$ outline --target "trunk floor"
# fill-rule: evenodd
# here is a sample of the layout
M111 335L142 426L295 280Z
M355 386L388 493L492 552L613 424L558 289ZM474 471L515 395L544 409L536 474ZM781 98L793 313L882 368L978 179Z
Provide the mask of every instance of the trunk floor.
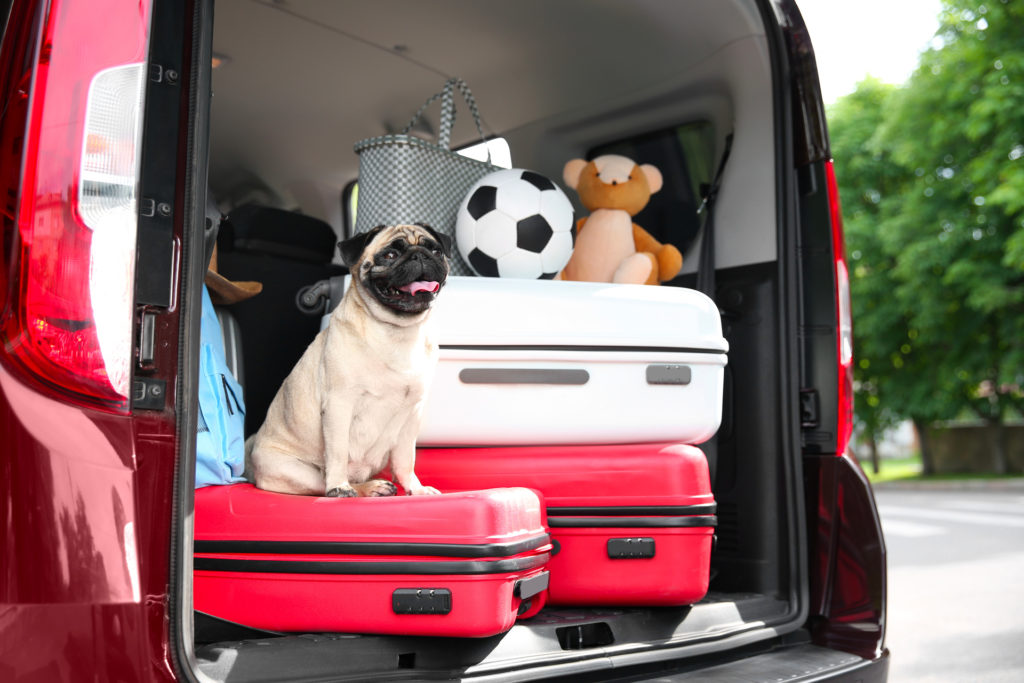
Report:
M690 607L623 608L583 608L549 607L533 618L515 625L509 632L486 639L364 635L329 633L273 635L235 629L197 616L197 639L208 643L196 646L196 668L217 681L275 681L286 677L307 680L450 678L525 679L531 666L539 676L597 671L619 665L610 658L632 663L708 653L745 645L779 635L769 624L778 624L790 611L785 601L761 593L711 593L702 601Z

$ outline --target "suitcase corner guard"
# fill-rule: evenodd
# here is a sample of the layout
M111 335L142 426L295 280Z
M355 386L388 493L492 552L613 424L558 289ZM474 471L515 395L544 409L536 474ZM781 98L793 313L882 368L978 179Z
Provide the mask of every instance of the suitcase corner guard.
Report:
M525 601L535 596L548 589L550 581L550 575L548 571L542 571L533 576L517 580L514 586L514 590L513 595Z

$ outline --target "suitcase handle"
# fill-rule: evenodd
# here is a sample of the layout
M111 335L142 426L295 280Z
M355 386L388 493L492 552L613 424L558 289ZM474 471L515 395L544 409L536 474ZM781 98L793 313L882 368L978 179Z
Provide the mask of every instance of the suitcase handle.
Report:
M513 595L525 601L539 594L548 589L550 579L550 575L548 571L542 571L533 576L517 580L514 586Z
M459 380L465 384L503 384L584 385L591 379L587 370L578 369L517 368L516 368L467 368L459 371Z

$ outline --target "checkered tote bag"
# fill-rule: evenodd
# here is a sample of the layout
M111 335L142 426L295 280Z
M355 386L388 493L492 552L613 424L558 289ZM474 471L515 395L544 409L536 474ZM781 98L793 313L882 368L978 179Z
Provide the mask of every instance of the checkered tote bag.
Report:
M359 157L358 193L355 232L364 232L380 224L412 223L423 222L455 239L455 226L458 209L471 186L485 175L499 169L488 161L482 162L465 157L450 150L451 133L455 118L454 90L458 89L469 108L481 140L485 140L476 103L466 83L453 77L446 82L442 91L434 95L423 104L401 133L364 139L355 144L354 148ZM407 133L429 106L439 98L441 102L440 126L437 142L432 143ZM453 250L451 269L452 275L471 275L475 274L462 259L457 250Z

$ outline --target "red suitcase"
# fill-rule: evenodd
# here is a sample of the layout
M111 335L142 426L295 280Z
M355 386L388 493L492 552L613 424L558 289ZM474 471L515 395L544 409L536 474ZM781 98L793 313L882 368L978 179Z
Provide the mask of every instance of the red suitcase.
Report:
M419 449L416 470L421 479L444 491L480 489L498 486L522 486L538 490L546 500L548 520L556 550L547 568L551 571L548 603L567 605L687 605L700 600L707 592L716 507L710 487L707 459L698 448L680 444L639 444L631 445Z
M200 612L250 627L278 631L322 631L391 634L483 637L505 632L519 618L531 616L543 607L548 576L545 568L552 548L540 500L534 492L517 487L434 496L342 499L286 495L263 491L247 484L201 488L195 494L194 606Z

